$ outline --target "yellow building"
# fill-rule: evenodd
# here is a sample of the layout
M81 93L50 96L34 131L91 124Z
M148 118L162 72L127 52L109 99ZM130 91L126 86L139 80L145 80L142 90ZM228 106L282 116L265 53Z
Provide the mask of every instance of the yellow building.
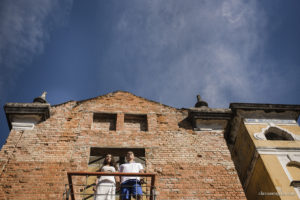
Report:
M300 109L300 105L260 104L236 103L231 103L230 106L233 114L233 118L231 122L231 126L226 136L231 153L247 198L248 199L283 199L287 200L296 199L300 199L300 128L296 121L299 117Z

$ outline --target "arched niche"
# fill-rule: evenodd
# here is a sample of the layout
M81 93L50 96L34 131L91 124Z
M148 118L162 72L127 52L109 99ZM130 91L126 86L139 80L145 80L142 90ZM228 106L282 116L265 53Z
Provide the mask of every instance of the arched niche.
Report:
M269 127L264 133L265 136L267 140L283 140L294 141L294 139L292 135L284 130L281 129L277 127Z
M299 137L298 137L292 133L288 132L288 131L283 129L276 126L269 126L266 128L262 129L262 131L254 134L254 137L259 140L275 140L286 141L290 141L299 140Z

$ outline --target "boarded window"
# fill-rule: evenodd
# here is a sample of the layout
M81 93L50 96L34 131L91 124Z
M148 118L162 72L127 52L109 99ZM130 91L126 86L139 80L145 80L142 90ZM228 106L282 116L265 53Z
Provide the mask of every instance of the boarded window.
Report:
M108 130L112 131L116 130L116 124L117 114L111 113L94 113L93 118L93 129L104 130L102 131Z
M145 114L125 114L124 119L124 126L125 130L136 131L148 131L147 115Z

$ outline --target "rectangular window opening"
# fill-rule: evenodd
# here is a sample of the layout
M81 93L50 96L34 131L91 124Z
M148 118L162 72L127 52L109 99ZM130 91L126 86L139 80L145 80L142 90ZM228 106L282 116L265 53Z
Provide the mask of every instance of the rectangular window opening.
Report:
M88 172L97 172L102 168L105 157L107 154L111 154L115 161L117 165L117 169L119 169L120 165L126 162L125 158L128 151L132 151L134 154L135 158L135 162L141 163L142 164L145 171L146 172L145 148L109 148L95 147L91 147L90 152L90 154L88 166ZM95 190L94 192L92 187L96 186L96 180L100 177L92 176L88 176L85 181L83 179L84 184L78 185L79 190L82 195L86 195L84 199L94 199ZM149 178L144 178L145 182L146 183L142 186L143 188L143 193L146 194L150 194L150 188L151 178L147 177ZM120 191L116 191L116 199L119 199L120 195ZM76 186L76 183L75 185L73 181L74 186Z
M92 167L98 167L102 166L103 160L104 162L105 155L110 154L114 157L114 159L118 166L126 162L125 156L128 151L132 151L133 152L135 157L135 161L141 163L144 167L146 163L145 156L145 149L143 148L107 148L95 147L91 147L89 162L89 166Z
M124 126L125 130L136 131L148 131L147 115L145 114L125 114L124 119Z
M114 131L116 130L116 124L117 114L113 113L94 113L93 118L93 129L101 130L105 130Z

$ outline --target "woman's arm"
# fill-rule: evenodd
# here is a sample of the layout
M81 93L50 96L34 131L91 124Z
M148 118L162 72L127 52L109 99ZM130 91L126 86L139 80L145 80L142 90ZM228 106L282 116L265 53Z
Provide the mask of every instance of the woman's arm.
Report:
M96 179L96 182L94 186L93 187L93 191L97 191L96 190L98 183L98 176Z
M96 188L98 184L100 176L97 176L96 178L96 182L94 187L93 188L94 191L96 191ZM104 166L100 167L101 168L96 171L97 172L101 172L103 167Z

